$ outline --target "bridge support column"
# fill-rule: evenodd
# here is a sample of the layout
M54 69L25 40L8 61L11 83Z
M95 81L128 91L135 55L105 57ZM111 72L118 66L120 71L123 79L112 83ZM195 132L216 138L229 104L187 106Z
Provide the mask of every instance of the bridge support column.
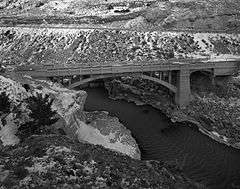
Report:
M175 95L175 101L177 105L179 105L180 108L186 107L189 104L191 96L190 81L190 72L189 68L184 67L179 70L177 76L177 93Z
M168 83L172 84L172 72L170 70L168 73Z

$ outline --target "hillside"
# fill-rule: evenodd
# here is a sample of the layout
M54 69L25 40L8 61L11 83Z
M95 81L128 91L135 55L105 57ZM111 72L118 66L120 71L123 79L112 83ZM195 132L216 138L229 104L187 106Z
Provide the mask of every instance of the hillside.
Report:
M210 33L162 32L146 32L111 29L90 29L49 27L22 27L2 27L0 31L0 60L3 66L18 66L22 65L43 66L72 66L76 65L87 66L113 65L146 63L150 61L167 60L171 60L176 61L190 59L203 59L202 61L226 61L239 59L240 51L240 34Z
M216 31L220 30L224 31L233 32L239 31L240 21L240 2L237 0L186 0L188 1L170 0L159 1L153 0L123 0L119 1L115 0L110 0L106 1L100 0L96 1L82 0L35 0L31 1L25 0L2 0L0 4L0 15L2 24L57 24L90 25L105 27L130 28L144 30L187 30Z
M191 181L185 177L175 165L170 165L162 162L152 161L145 161L135 160L99 146L74 142L65 136L53 135L47 136L34 136L28 139L24 142L11 148L7 147L1 148L0 159L0 187L4 189L11 188L68 188L72 189L77 188L81 188L85 189L92 188L103 188L107 189L126 188L153 188L192 189L203 189L204 187Z
M27 77L15 77L16 81L0 76L0 168L0 189L17 188L108 188L167 188L177 189L181 188L198 189L205 187L190 180L183 174L181 169L178 165L154 161L141 161L138 146L132 136L130 131L123 126L116 117L112 117L105 112L83 112L82 110L86 97L86 92L82 91L74 91L63 88L59 85L46 81L37 80ZM43 121L42 115L48 109L55 111L57 119L54 124L48 125L40 125L36 128L36 122L40 116ZM51 106L43 110L42 107L38 106L39 100L34 102L33 106L29 106L29 98L38 94L50 97L52 102ZM9 104L3 97L6 92L9 99ZM37 107L37 111L33 110Z

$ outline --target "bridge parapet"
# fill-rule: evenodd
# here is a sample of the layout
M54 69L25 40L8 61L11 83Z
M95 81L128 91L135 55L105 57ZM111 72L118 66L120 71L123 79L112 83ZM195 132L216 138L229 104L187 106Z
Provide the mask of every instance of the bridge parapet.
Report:
M238 61L231 61L225 62L227 61L223 62L225 61L218 62L215 64L214 73L215 76L218 76L231 75L238 70L238 65L240 64L240 60Z
M185 66L194 71L194 70L215 69L215 75L225 75L230 73L234 71L237 67L236 62L232 61L232 62L194 62L196 63L173 62L166 64L161 63L163 62L153 62L150 64L147 63L143 64L133 64L105 66L84 66L78 65L70 66L72 65L64 66L49 66L44 67L38 66L28 66L17 69L17 72L30 75L34 77L49 77L53 76L80 75L99 74L122 73L126 73L156 71L168 71L179 70Z

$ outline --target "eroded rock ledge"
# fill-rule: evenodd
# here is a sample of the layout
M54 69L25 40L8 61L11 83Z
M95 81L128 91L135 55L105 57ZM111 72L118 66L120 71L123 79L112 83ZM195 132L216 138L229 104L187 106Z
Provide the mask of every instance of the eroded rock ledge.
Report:
M0 76L0 92L5 91L9 96L9 97L15 105L19 105L21 110L21 115L19 118L13 112L6 116L5 125L1 121L0 134L0 140L4 146L9 145L15 145L19 143L19 139L16 135L19 125L29 120L29 111L23 101L28 97L38 93L45 95L48 94L53 100L52 109L57 111L58 116L60 119L53 126L56 130L63 129L68 136L82 142L88 142L88 143L101 145L107 148L126 154L133 158L140 159L140 152L136 142L131 135L130 131L125 128L119 121L117 118L112 118L105 112L97 112L89 113L82 112L87 94L85 91L76 91L63 88L59 85L54 83L42 80L35 80L29 77L23 77L12 74L11 79L6 77ZM24 85L29 87L25 88L24 89Z

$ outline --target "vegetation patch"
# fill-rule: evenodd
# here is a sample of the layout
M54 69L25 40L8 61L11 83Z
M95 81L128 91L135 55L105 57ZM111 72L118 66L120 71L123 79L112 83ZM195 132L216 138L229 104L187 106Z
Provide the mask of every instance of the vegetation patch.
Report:
M6 147L1 151L0 158L0 165L2 165L2 172L5 171L6 175L0 184L1 188L12 188L16 187L27 188L33 188L37 187L48 188L119 188L171 188L175 189L184 188L192 188L190 189L205 188L201 185L195 183L188 179L178 170L176 166L166 164L166 163L154 161L143 161L135 160L99 146L74 142L67 137L54 135L47 136L34 136L29 138L22 143L12 148ZM42 152L39 155L39 148Z
M22 140L25 138L35 134L45 134L50 132L51 134L51 125L55 123L58 119L56 117L56 111L51 110L52 104L54 99L50 99L48 95L42 96L42 94L36 92L36 96L31 96L24 100L27 105L26 107L30 110L29 116L30 120L30 121L27 122L23 124L18 128L18 132L17 134Z

